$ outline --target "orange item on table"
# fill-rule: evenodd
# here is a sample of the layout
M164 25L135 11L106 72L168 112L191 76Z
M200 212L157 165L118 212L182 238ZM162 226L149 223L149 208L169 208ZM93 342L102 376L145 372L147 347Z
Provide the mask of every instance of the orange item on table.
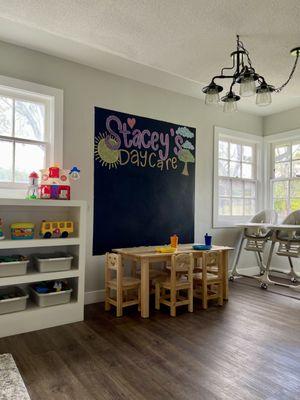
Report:
M178 241L179 239L177 235L175 234L170 237L170 241L171 247L177 248L178 246Z

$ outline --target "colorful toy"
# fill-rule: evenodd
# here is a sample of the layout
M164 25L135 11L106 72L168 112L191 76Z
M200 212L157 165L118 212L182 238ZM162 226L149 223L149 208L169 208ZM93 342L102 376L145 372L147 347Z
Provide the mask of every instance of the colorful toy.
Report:
M60 238L58 237L64 238L68 237L68 235L74 232L74 225L72 221L42 221L40 232L40 236L43 238L47 239L52 237L55 238Z
M27 223L21 222L23 223L15 223L10 226L11 232L11 239L13 240L17 240L34 239L34 227L35 227L33 223Z
M39 194L39 198L44 199L49 199L70 200L71 191L70 188L70 179L77 180L81 177L79 176L80 171L75 165L69 170L60 168L58 164L55 164L54 166L41 170L41 182L38 189Z
M29 185L27 190L26 199L37 199L38 195L38 183L39 175L35 172L33 170L29 176Z
M0 240L6 239L5 238L3 231L3 221L0 217Z
M179 239L177 235L175 234L171 236L170 239L170 243L171 247L177 248L178 247L178 243Z

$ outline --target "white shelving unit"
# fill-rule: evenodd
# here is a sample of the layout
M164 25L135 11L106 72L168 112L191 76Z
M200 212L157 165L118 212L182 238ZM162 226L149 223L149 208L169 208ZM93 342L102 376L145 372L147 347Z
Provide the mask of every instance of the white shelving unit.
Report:
M69 280L73 289L72 299L70 303L56 306L40 308L29 300L25 311L0 315L0 337L12 335L51 327L83 320L84 316L84 293L85 259L86 215L86 203L82 201L36 200L6 199L0 199L0 216L4 221L4 232L6 239L0 241L0 255L19 254L30 255L36 253L48 253L60 251L71 253L74 258L71 270L58 272L41 273L29 267L26 275L7 277L0 278L0 287L11 286L20 286L25 288L35 282L63 279ZM75 231L72 237L55 239L39 239L38 233L42 220L74 220ZM10 234L9 225L14 222L34 222L36 229L35 239L29 240L10 240Z

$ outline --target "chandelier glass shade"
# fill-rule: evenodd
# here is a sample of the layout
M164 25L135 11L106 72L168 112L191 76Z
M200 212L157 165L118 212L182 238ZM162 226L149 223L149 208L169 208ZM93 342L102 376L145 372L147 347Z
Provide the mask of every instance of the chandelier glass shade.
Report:
M237 50L231 53L233 61L232 67L223 67L220 74L213 77L209 85L204 87L202 90L205 94L205 104L210 105L217 105L220 101L223 102L223 111L228 112L237 111L237 102L244 97L256 96L256 104L259 106L269 106L272 102L272 93L279 93L290 81L295 71L298 61L300 53L300 47L292 49L290 53L296 57L292 70L286 82L277 88L267 83L264 77L256 72L253 66L248 52L237 34ZM220 98L220 94L223 90L223 87L215 82L217 80L221 80L223 79L230 79L231 83L230 88L226 95ZM235 84L237 88L239 95L234 92ZM231 71L227 76L225 71Z

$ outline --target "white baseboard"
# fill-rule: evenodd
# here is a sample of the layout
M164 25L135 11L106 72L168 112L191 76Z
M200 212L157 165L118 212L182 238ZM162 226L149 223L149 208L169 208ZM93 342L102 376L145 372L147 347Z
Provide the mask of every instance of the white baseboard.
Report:
M94 291L86 292L85 293L85 304L91 304L101 302L103 302L105 297L105 290L103 289Z

